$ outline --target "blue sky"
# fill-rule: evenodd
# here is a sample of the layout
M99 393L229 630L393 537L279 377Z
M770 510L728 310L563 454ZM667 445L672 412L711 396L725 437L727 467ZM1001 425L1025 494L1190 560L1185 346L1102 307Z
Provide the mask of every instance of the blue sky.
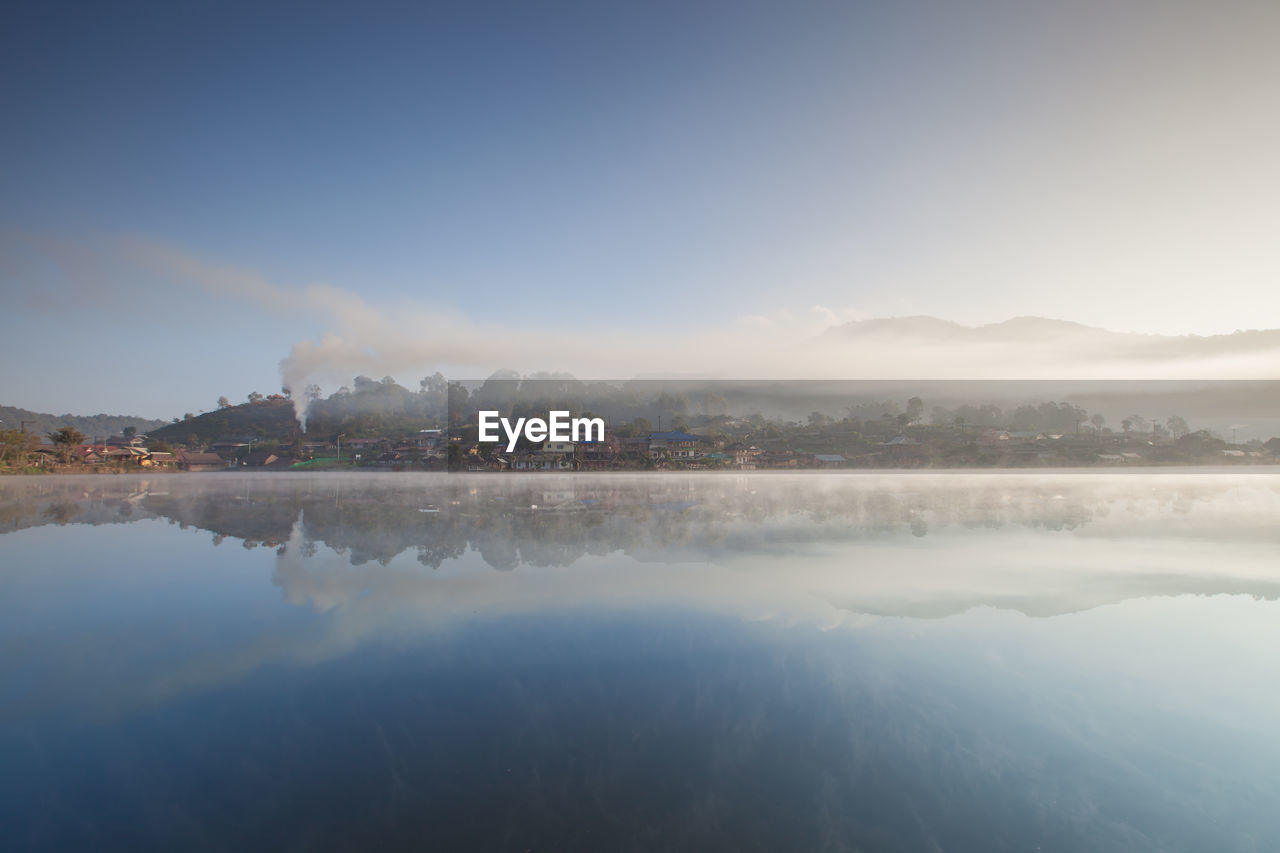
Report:
M757 345L750 331L770 327L777 342L858 317L930 314L971 324L1036 313L1122 330L1182 334L1280 326L1276 229L1280 221L1280 115L1274 101L1280 16L1274 4L1086 3L302 3L9 3L0 23L0 349L3 403L59 412L121 411L164 418L279 386L281 358L317 356L305 375L331 387L357 372L391 373L411 385L424 372L578 367L554 344L587 352L616 345L615 376L647 369L647 350L681 348L679 365L698 373L704 353Z

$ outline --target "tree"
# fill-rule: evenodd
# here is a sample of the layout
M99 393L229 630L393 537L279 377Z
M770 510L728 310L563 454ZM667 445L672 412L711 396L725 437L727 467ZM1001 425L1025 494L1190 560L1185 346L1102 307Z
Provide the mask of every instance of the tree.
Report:
M1227 447L1226 442L1212 435L1206 430L1199 430L1182 435L1176 442L1176 447L1186 455L1202 457L1219 455L1221 450Z
M82 443L86 437L73 427L65 426L46 435L53 443L61 448L64 463L69 462L72 448Z
M1134 432L1143 433L1148 431L1149 425L1145 418L1139 415L1132 414L1122 420L1122 428L1125 433Z
M914 396L907 401L906 415L911 423L916 423L921 420L924 410L924 404L921 398Z
M220 396L217 400L217 409L224 409L228 408L232 405L229 400L226 396Z
M1094 413L1089 417L1089 421L1096 431L1100 433L1106 421L1105 417L1099 413Z
M467 414L466 410L470 395L467 388L458 382L451 382L448 386L448 411L449 427L456 428L465 423Z
M21 465L26 453L33 449L36 441L36 434L26 433L18 429L7 429L0 433L0 463L9 458Z
M446 382L445 378L439 371L429 376L424 378L419 382L420 388L420 393L427 394L444 394L446 387Z
M1073 431L1079 433L1081 424L1089 417L1087 411L1081 407L1072 405L1068 407L1068 410Z
M1175 415L1166 419L1166 426L1170 434L1176 439L1180 438L1190 432L1189 424L1183 417Z
M123 433L122 433L124 437L132 439L137 436L137 429L135 425L131 425L124 428Z
M256 404L262 402L264 398L260 392L254 391L248 395L247 399L250 404Z

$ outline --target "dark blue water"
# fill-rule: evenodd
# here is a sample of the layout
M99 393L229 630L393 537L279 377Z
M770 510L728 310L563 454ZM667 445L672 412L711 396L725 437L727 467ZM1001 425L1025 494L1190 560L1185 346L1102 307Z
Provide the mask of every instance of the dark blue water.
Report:
M1280 776L1277 537L1280 477L1040 475L1016 477L859 477L437 478L166 477L145 481L104 478L0 486L0 847L17 850L1114 850L1271 850L1280 839Z

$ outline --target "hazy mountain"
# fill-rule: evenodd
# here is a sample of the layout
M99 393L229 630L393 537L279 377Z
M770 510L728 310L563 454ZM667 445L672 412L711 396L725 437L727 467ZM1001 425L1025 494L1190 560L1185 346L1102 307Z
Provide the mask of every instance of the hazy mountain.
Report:
M126 415L99 414L95 415L47 414L10 406L0 406L0 429L20 429L25 424L25 431L44 437L48 433L68 425L91 439L95 436L101 438L121 433L126 427L133 426L139 434L145 434L164 425L165 421Z
M971 345L1027 343L1036 346L1082 344L1101 348L1108 357L1153 358L1201 358L1280 350L1280 329L1238 331L1228 334L1204 336L1192 335L1174 336L1117 332L1073 322L1032 316L1017 317L1000 322L977 326L969 326L928 316L909 316L855 321L830 328L823 337L876 343L907 342L936 345L945 343Z

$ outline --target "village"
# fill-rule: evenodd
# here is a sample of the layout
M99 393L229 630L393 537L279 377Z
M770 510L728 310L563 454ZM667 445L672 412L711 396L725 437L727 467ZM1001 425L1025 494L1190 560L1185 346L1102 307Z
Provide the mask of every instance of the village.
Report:
M516 441L513 447L478 441L476 424L423 428L413 434L337 436L311 441L304 435L284 440L253 435L222 436L206 443L178 447L134 433L87 439L68 427L44 437L8 432L0 446L0 465L8 472L56 473L182 472L351 470L509 472L833 470L837 469L970 468L1262 464L1280 462L1280 439L1232 443L1202 430L1176 435L1152 422L1147 430L1127 428L1119 432L1087 425L1075 433L1016 430L966 424L929 425L883 420L874 423L820 422L804 424L718 418L713 429L701 431L643 429L644 423L606 429L599 441Z

